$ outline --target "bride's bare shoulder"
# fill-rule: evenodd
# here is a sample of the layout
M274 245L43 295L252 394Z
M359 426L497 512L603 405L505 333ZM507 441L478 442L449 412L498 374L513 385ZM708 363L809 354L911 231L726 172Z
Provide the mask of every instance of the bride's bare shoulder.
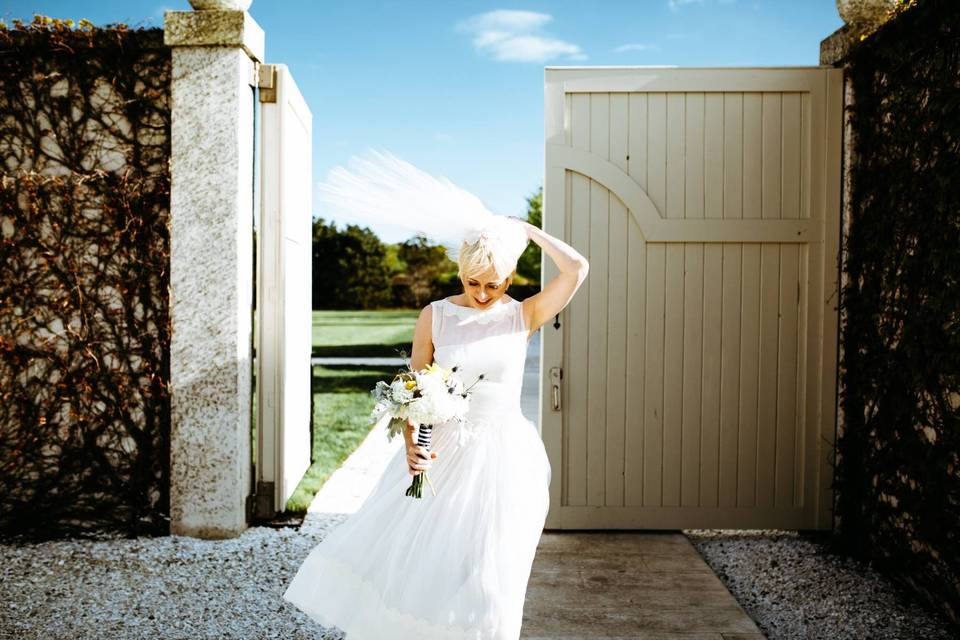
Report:
M423 306L419 312L415 325L415 334L424 333L429 336L431 332L433 310L434 304L431 302Z
M432 329L433 317L432 303L428 303L420 311L414 327L414 333L412 347L411 364L416 369L422 368L432 361L434 347L433 342L433 333Z

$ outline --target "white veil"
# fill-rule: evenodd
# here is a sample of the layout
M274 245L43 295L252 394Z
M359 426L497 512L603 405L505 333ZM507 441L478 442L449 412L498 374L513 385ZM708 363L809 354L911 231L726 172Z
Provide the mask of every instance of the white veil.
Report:
M348 161L350 168L339 166L329 172L326 181L319 185L318 196L331 217L344 216L367 223L381 223L408 230L411 235L423 233L444 246L450 259L456 261L463 243L473 244L482 240L490 252L495 269L500 277L505 277L513 270L528 241L526 230L515 220L491 213L475 195L458 186L445 177L435 177L386 151L369 150L369 158L353 157Z

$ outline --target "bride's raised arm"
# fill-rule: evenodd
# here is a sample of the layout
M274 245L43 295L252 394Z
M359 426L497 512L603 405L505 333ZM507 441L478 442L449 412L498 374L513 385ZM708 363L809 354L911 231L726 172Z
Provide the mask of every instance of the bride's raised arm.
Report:
M522 224L527 230L528 237L553 259L560 272L537 293L524 300L524 318L530 334L534 332L548 320L565 308L588 274L589 268L589 261L574 248L568 244L526 221L510 215L513 220Z

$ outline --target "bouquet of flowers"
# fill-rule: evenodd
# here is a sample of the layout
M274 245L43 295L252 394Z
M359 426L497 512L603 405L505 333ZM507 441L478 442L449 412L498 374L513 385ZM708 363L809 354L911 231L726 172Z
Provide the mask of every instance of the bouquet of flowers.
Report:
M408 421L419 425L417 444L429 450L433 425L452 420L463 421L469 405L470 388L466 388L456 372L458 368L446 369L433 362L424 369L417 371L409 367L396 375L390 384L379 380L371 392L375 401L375 406L370 415L374 425L388 415L387 435L389 439L402 432ZM406 491L407 496L422 498L424 479L428 482L435 496L436 492L426 472L422 471L414 476L411 486ZM482 373L478 380L484 378Z

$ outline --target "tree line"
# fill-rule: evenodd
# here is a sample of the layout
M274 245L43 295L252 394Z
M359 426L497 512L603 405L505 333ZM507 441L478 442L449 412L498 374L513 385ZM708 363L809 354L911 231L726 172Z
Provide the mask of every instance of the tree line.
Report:
M447 258L443 246L432 244L424 235L417 235L401 243L384 243L370 228L349 224L342 229L320 217L313 222L312 247L312 307L318 310L349 309L418 309L432 300L460 293L463 286L457 276L457 264ZM522 299L540 289L541 249L531 241L518 261L517 274L508 292L512 298ZM542 229L542 187L527 199L526 221Z

